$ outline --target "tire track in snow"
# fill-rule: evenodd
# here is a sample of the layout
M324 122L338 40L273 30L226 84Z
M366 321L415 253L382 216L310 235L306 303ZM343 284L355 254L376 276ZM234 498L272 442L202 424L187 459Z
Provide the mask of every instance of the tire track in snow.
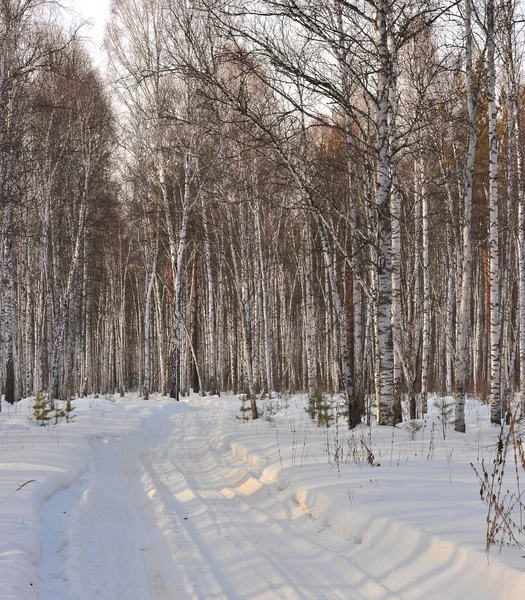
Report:
M292 512L279 498L275 488L263 485L247 471L244 465L209 442L212 417L208 422L203 410L173 416L173 432L144 461L144 467L150 478L150 494L154 494L162 513L162 527L171 532L173 556L184 556L182 568L197 598L265 598L356 600L366 599L395 600L396 596L353 563L351 558L360 548L327 532L320 533L318 524L296 506ZM330 550L331 543L337 544L337 551ZM213 596L205 593L212 586Z
M89 484L89 471L79 476L69 487L56 492L47 500L43 504L41 508L41 531L42 541L40 558L36 566L38 570L37 597L41 600L56 600L68 597L67 576L65 572L69 541L68 530L70 529L74 507L80 505L83 495Z
M354 564L353 559L359 547L326 531L319 531L319 525L276 486L263 484L251 474L244 463L210 441L215 423L215 411L188 410L184 405L170 405L164 407L142 424L139 431L121 440L97 441L90 469L65 490L55 493L42 509L43 543L39 571L41 580L37 588L38 600L184 600L189 598L204 600L270 600L280 598L291 600L395 600L396 596Z
M145 443L143 433L139 431L121 439L108 439L96 442L91 468L68 488L57 492L41 508L42 536L41 556L38 565L37 598L41 600L172 600L175 593L178 600L187 599L175 564L168 569L162 569L162 553L166 552L164 536L159 532L151 529L147 516L150 499L145 495L140 476L136 449Z

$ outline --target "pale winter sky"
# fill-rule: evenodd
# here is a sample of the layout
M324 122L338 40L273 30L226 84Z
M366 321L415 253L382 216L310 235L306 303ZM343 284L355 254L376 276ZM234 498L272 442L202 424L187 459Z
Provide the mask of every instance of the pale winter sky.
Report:
M101 52L100 48L102 43L105 23L108 17L109 13L110 0L68 0L67 4L72 10L68 18L73 22L88 20L93 24L82 29L82 35L86 38L91 38L92 41L88 40L87 45L93 56L96 63L100 63L101 57Z

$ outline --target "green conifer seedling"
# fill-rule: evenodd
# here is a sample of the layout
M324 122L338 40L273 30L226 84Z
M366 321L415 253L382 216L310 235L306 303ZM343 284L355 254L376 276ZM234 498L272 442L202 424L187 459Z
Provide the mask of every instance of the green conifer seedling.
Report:
M65 410L64 408L64 413L66 420L67 423L72 422L74 419L76 415L73 414L74 408L75 408L71 403L71 399L69 398L66 403Z
M50 406L50 404L46 396L39 391L37 394L35 403L33 407L33 415L35 419L41 426L45 426L51 418L50 414L53 410Z

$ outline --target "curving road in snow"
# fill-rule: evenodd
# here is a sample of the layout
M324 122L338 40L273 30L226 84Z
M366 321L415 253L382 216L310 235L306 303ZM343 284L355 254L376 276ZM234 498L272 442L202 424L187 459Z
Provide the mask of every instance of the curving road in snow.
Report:
M488 565L484 554L461 540L483 540L483 508L475 499L476 483L470 472L469 454L453 465L447 439L430 443L449 460L420 458L428 441L410 441L410 436L400 439L397 461L390 466L340 465L341 472L323 458L323 446L330 446L339 434L314 427L308 419L301 424L302 408L287 413L278 428L263 421L245 425L236 420L234 403L216 398L177 403L168 401L114 405L106 401L98 410L111 411L103 428L97 412L76 429L64 427L57 447L64 457L82 450L86 469L63 479L64 489L57 490L38 509L41 521L40 556L34 563L37 573L32 591L7 597L46 600L271 600L281 598L291 600L462 600L470 596L482 600L518 600L525 591L525 573L496 561ZM389 454L379 448L373 448L386 464ZM391 445L393 432L388 431L384 447ZM9 499L16 513L16 495Z
M353 556L360 546L339 538L316 522L296 504L283 501L277 486L263 484L241 461L211 441L215 422L213 411L208 411L204 419L200 410L167 403L135 432L121 438L98 439L88 469L69 487L54 494L44 505L42 511L42 545L36 596L41 600L182 600L189 598L225 600L246 599L395 599L395 595L353 564Z

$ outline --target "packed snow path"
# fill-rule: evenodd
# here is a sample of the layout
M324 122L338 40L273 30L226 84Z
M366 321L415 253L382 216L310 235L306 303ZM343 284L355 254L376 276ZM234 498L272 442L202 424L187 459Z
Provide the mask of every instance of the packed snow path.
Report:
M280 501L278 490L264 485L225 450L210 443L210 431L214 419L203 419L196 409L180 412L180 406L167 404L138 431L123 439L104 439L97 441L94 456L88 469L73 485L52 495L42 510L43 544L39 566L38 598L42 600L91 600L97 598L108 600L157 600L263 598L313 599L396 598L368 574L352 565L353 544L342 549L340 539L334 540L331 533L315 523L297 507L289 507Z
M239 402L235 399L194 399L188 402L156 401L144 402L125 398L119 405L105 400L83 406L80 420L72 426L28 429L15 454L33 462L11 462L13 479L5 491L30 478L36 483L25 487L4 503L4 546L0 545L0 572L10 577L4 584L8 600L269 600L273 599L412 600L517 600L525 597L525 581L519 550L515 569L495 560L488 565L483 552L484 509L476 499L476 483L468 463L473 442L457 438L454 448L465 455L452 466L449 439L430 443L436 454L445 452L449 460L420 458L423 439L415 441L398 429L399 466L341 465L341 472L323 458L323 446L332 444L336 431L318 428L306 417L302 405L282 411L272 427L264 420L242 425L237 418ZM33 537L17 544L18 531L33 532L35 514L40 519L39 554L32 551ZM393 431L378 431L376 451L385 459L390 453ZM13 423L12 434L18 436L24 424ZM36 572L26 563L31 555Z
M166 550L163 535L152 526L154 515L150 507L151 501L144 487L140 453L149 450L155 428L173 411L168 404L144 424L144 428L122 438L110 436L92 441L94 453L87 470L69 487L56 493L42 506L42 544L37 593L40 600L93 599L117 600L126 598L130 600L144 600L180 597L181 580L177 578L176 564L162 570Z
M167 404L138 431L122 439L103 439L98 441L89 469L70 487L55 494L44 505L42 513L43 538L37 592L39 600L121 600L246 599L251 598L326 599L397 598L371 576L351 563L357 546L349 542L344 543L294 505L288 506L280 501L277 487L264 485L249 472L244 464L209 441L214 422L212 413L205 419L196 408L180 412L180 406Z

